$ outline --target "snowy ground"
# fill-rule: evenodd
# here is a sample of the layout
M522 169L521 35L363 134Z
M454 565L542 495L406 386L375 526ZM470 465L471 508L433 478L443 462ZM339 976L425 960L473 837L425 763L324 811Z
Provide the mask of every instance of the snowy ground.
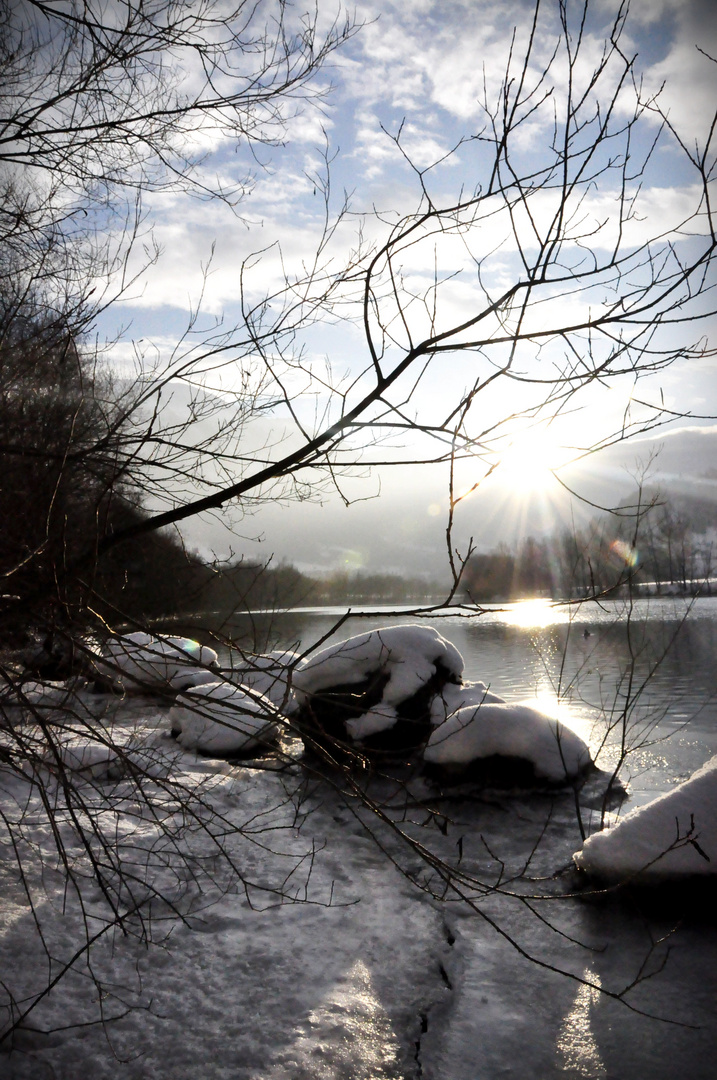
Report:
M570 857L581 845L571 794L496 794L436 802L437 792L418 779L409 788L442 812L438 825L424 825L426 810L404 805L399 784L375 780L368 790L406 832L465 873L466 904L451 891L441 903L408 879L437 891L438 882L419 855L371 813L340 793L296 763L283 771L226 764L183 751L167 737L167 710L139 699L119 708L115 723L148 746L233 829L225 833L225 844L249 890L206 857L202 831L190 830L181 841L190 858L174 863L144 819L123 840L139 865L150 851L153 880L186 916L184 922L171 917L167 905L155 904L154 945L147 947L136 937L137 919L99 939L39 1003L0 1060L1 1077L106 1080L415 1080L581 1077L615 1080L712 1080L717 1052L717 928L676 912L644 917L638 900L565 898L577 879ZM25 837L35 856L28 885L38 901L33 919L9 851L5 851L0 912L0 978L18 1003L31 1001L106 920L108 907L96 889L85 888L85 916L52 865L53 841L35 795L25 807ZM122 779L97 782L97 791L127 810L132 784ZM16 820L21 781L3 779L2 811ZM591 984L594 988L530 962L516 947ZM649 975L620 1002L599 993L620 991L640 975ZM283 903L267 889L281 886L285 894L311 903ZM582 801L595 800L596 789L587 787ZM473 878L501 890L474 888ZM374 831L388 854L382 852L368 831Z

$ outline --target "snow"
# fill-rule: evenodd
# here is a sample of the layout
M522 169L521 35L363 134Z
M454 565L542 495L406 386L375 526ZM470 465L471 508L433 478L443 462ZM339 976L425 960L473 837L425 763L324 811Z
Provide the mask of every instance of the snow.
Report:
M149 690L182 685L184 675L190 679L196 669L218 666L217 652L191 639L180 637L159 637L143 632L137 632L105 642L105 652L110 664L99 665L104 672L110 666L112 677L119 675L126 691L140 693Z
M29 723L48 723L56 727L79 725L93 721L99 714L106 713L112 708L113 702L104 695L95 694L89 690L85 679L77 676L62 682L52 682L31 680L6 689L0 696L1 714L10 725Z
M226 682L216 682L211 684L196 686L180 695L177 703L169 710L170 729L178 732L177 740L182 747L208 754L214 753L224 755L246 752L255 749L264 749L275 740L278 730L275 709L269 699L255 692L250 694Z
M0 1021L8 1020L10 993L17 1013L37 999L37 1006L0 1058L0 1075L9 1079L177 1080L197 1076L212 1080L475 1080L476 1075L514 1076L518 1061L523 1080L562 1077L674 1080L675 1062L689 1062L690 1080L712 1080L717 1046L714 1012L717 934L711 926L681 926L663 942L649 941L642 912L588 904L570 895L545 899L538 918L517 891L523 867L553 882L579 842L572 794L452 803L441 830L424 824L427 794L418 780L407 794L420 800L415 811L395 805L400 828L455 866L460 842L460 871L492 886L479 892L475 907L433 900L424 890L428 867L372 811L314 774L310 786L299 762L271 772L195 756L166 736L168 706L134 697L113 704L111 738L128 755L154 752L166 765L166 780L143 788L152 805L137 799L137 779L77 775L86 807L95 806L93 821L115 842L136 893L145 886L157 916L155 945L146 945L136 915L82 949L86 941L112 922L108 907L88 868L88 856L58 801L58 837L52 831L35 782L15 774L0 760L4 863L0 864L0 969L3 973ZM528 961L482 917L491 918L527 952L615 992L634 978L648 954L657 973L636 989L635 1006L679 1022L664 1025ZM183 831L169 832L177 793L198 799ZM27 875L22 882L6 839L9 827L16 828ZM220 837L240 877L222 871L211 836ZM57 842L76 875L81 899L66 884ZM49 979L74 957L74 964L43 997ZM384 809L394 788L370 789ZM184 919L173 918L167 901L178 904ZM530 898L539 887L535 879L524 882ZM506 878L505 894L492 884Z
M471 706L475 707L485 704L493 704L505 703L506 700L491 692L484 682L464 682L460 685L449 683L433 699L430 710L431 722L434 726L442 723L460 709Z
M72 679L65 681L51 681L29 680L15 685L7 681L0 691L0 699L3 704L25 706L50 708L66 706L70 706L78 691L85 685L82 679Z
M193 670L181 670L169 680L169 684L172 689L178 691L185 690L193 687L217 682L218 673L216 669L209 669L197 668Z
M103 779L118 775L120 771L118 755L113 749L97 741L85 738L73 738L61 741L54 751L50 749L45 753L44 758L48 768L52 770L57 768L59 760L65 768L95 779Z
M553 782L558 782L575 777L590 763L589 749L584 741L568 727L530 706L499 703L465 707L457 711L433 731L424 752L424 759L429 763L444 766L465 766L475 761L496 755L523 759L531 763L537 776Z
M650 882L695 875L714 875L717 871L717 757L713 757L688 780L644 806L635 808L618 821L613 827L589 837L573 859L579 868L596 877L613 881L629 879Z
M332 687L356 685L378 672L388 677L379 702L365 713L346 722L346 727L351 737L358 741L371 735L391 728L397 721L396 707L419 691L437 672L440 666L458 683L463 670L463 658L457 649L432 627L410 625L390 627L361 634L332 645L317 653L307 663L296 670L294 676L294 689L300 706L310 700L310 696Z
M43 756L45 766L49 772L58 773L58 760L64 768L75 774L75 778L97 781L117 781L133 773L140 773L146 777L163 778L168 776L174 764L171 753L151 738L130 738L123 744L112 746L82 734L71 733L56 740L54 749L48 749Z
M291 687L293 672L300 658L298 654L290 651L278 650L267 653L242 657L242 662L233 666L227 674L231 676L231 680L265 696L285 715L290 715L296 709L296 697Z

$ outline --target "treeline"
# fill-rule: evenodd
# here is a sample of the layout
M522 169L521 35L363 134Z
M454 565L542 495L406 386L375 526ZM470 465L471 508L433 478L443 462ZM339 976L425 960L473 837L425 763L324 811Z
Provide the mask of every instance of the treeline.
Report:
M422 604L440 600L444 596L446 591L439 583L416 577L406 577L391 573L370 573L362 571L337 571L324 578L314 580L312 586L312 595L316 603L328 605L336 605L356 603L367 604L375 603L400 605L408 603Z
M172 534L152 533L140 541L131 541L111 551L101 561L95 582L94 603L109 623L155 622L182 615L212 615L222 622L236 613L283 610L304 606L422 604L440 600L445 594L440 585L417 577L405 578L397 574L337 571L321 578L305 574L290 564L273 565L243 560L232 563L208 564L196 555L186 551ZM120 516L128 515L125 507Z
M564 598L605 593L630 583L659 592L690 591L694 582L709 581L714 571L714 545L717 534L717 505L706 500L659 498L655 495L637 521L629 504L612 514L597 518L581 530L558 530L545 538L528 537L513 550L504 545L492 552L472 555L463 576L464 596L475 602L498 602L534 597ZM113 551L97 577L97 590L103 594L107 607L139 621L192 612L213 613L223 618L242 611L279 610L302 606L421 604L440 602L446 591L439 582L396 574L338 570L322 577L308 575L287 564L272 565L242 560L234 563L209 565L184 550L174 537L152 533L139 544L131 542Z
M443 594L440 585L417 577L405 578L397 574L337 571L320 578L303 573L291 565L283 564L276 566L241 561L237 563L209 568L205 586L201 591L198 609L225 617L240 611L279 610L303 606L321 606L424 603L440 599Z
M0 290L0 579L0 643L21 642L26 634L68 632L74 627L151 619L195 603L208 583L208 569L170 534L152 533L103 552L109 537L142 522L142 493L127 462L128 416L137 392L117 386L92 350L84 345L66 312L50 310L42 297L21 289L0 257Z
M176 532L149 532L115 543L117 536L141 528L146 500L163 487L151 457L157 437L152 416L142 408L142 384L119 383L88 340L81 308L53 308L39 287L26 287L0 251L0 519L0 644L58 632L67 636L99 623L112 627L150 624L180 615L213 612L225 618L238 611L274 610L306 605L419 603L439 594L440 587L394 574L338 571L325 577L311 577L288 565L265 565L247 560L211 565L184 548ZM188 472L182 423L169 432L162 430L161 441L177 444L162 464L170 493Z
M597 518L584 528L576 530L559 530L545 538L529 537L513 551L503 544L492 553L473 554L465 570L463 584L466 595L475 602L504 601L535 597L565 598L591 595L625 587L630 583L657 593L697 591L711 591L710 580L715 571L715 544L717 537L717 505L712 501L675 497L666 498L643 492L641 506L637 509L625 503L616 513Z

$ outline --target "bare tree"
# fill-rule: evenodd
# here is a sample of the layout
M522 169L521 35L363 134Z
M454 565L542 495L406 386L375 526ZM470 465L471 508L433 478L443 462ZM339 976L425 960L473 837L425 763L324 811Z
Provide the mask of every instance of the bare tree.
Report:
M355 22L337 19L323 34L318 28L318 12L293 12L283 3L221 5L209 0L197 4L179 0L161 0L117 6L98 3L68 4L35 0L22 4L4 0L2 7L2 126L0 130L0 161L53 179L53 184L88 193L96 205L99 192L110 193L119 186L144 190L167 186L193 186L205 193L234 199L244 188L213 186L196 172L200 159L192 140L200 126L215 137L258 143L280 141L292 106L321 93L310 81L330 53L354 32Z
M101 472L105 479L95 487L98 528L81 527L86 547L82 574L92 576L94 540L114 529L99 506L121 488L126 503L138 489L146 446L155 451L151 482L159 485L176 470L181 476L204 455L218 454L257 403L237 396L235 413L222 430L200 443L191 463L181 449L184 424L170 427L163 413L161 435L157 430L167 373L143 370L132 387L111 379L105 357L88 336L98 315L132 285L127 265L141 234L148 264L157 254L143 221L143 197L160 189L183 190L236 205L251 183L249 172L231 185L212 177L196 141L200 128L205 144L243 144L247 149L279 142L293 113L324 92L313 79L333 50L352 36L357 23L339 15L320 32L318 11L295 12L281 2L224 4L153 0L148 4L2 3L0 41L0 267L2 375L6 423L23 416L20 426L3 432L3 453L9 467L34 461L35 472L44 470L43 495L37 490L34 535L22 538L16 561L4 559L4 574L32 576L33 552L48 551L47 533L63 515L51 475L62 473L70 487L70 469ZM74 370L74 401L63 391L51 406L57 420L51 445L43 441L40 414L58 376L57 363L38 368L38 355L48 348L31 340L34 334L66 341ZM48 576L58 585L73 546L54 537L56 550ZM217 403L197 390L189 407L195 421L209 415ZM12 467L22 490L32 474ZM6 579L6 593L29 595ZM35 397L32 382L45 388ZM82 425L75 413L81 398Z
M316 258L308 268L257 300L250 281L255 256L243 263L244 304L242 325L173 357L177 377L204 372L207 386L221 368L261 386L261 397L286 417L292 448L222 462L226 479L198 497L191 492L170 509L137 526L134 533L180 522L199 512L237 504L322 477L340 486L341 474L357 465L442 462L450 467L449 537L459 504L496 467L502 441L517 426L547 420L579 405L585 392L610 382L629 384L634 392L616 429L603 432L598 444L576 447L576 457L674 418L658 400L640 398L639 381L682 360L713 354L695 326L713 312L715 233L711 194L714 177L714 120L701 144L690 150L661 111L659 96L645 97L634 62L620 44L626 13L621 7L596 66L583 55L586 16L558 5L554 51L545 59L535 45L544 10L537 5L524 56L512 56L495 99L484 98L484 126L453 151L471 155L471 171L451 197L445 158L428 168L412 164L400 129L388 138L413 172L418 198L413 213L385 212L363 218L359 241L340 273L334 269L339 226L349 212L345 203L332 218L329 176L317 180L327 204L327 224ZM680 152L692 176L693 205L689 211L646 234L641 213L642 187L657 148L665 144ZM361 355L343 380L304 361L302 351L317 320L346 321L362 333ZM300 385L322 404L314 424L306 424L299 406ZM540 133L528 156L519 142L527 124ZM453 396L432 393L438 382L456 387ZM471 484L459 477L460 462L470 462ZM461 572L449 539L450 560L456 582ZM510 267L510 285L503 284L506 264ZM673 333L685 328L676 348Z
M537 3L523 56L512 55L496 95L485 90L483 127L455 148L471 158L471 174L453 191L444 159L427 168L412 163L401 128L387 137L413 173L416 209L361 214L353 245L337 271L336 253L352 211L345 200L335 209L329 171L314 179L325 203L325 227L316 251L299 270L259 297L251 283L256 256L243 261L242 324L195 339L193 313L186 337L141 376L131 397L120 401L109 428L81 449L85 462L110 446L116 478L130 478L138 495L159 490L171 505L69 551L52 580L82 576L102 553L204 511L304 493L316 483L340 486L344 475L371 465L444 464L449 475L448 558L453 579L447 602L455 604L470 549L458 553L452 537L459 506L495 468L502 439L517 426L557 416L599 383L640 378L710 351L692 327L711 313L716 237L711 198L714 175L714 120L696 150L682 142L655 97L644 97L635 63L620 44L627 12L620 7L597 63L584 56L587 5L574 16L561 2L554 26ZM68 281L83 283L75 307L87 328L97 312L86 278L76 276L117 190L142 192L173 183L209 193L187 140L200 117L221 132L257 140L273 138L287 96L302 91L308 77L352 28L335 28L319 43L313 22L292 38L281 3L278 23L267 33L261 4L218 18L213 8L158 0L155 6L129 5L117 26L93 8L32 3L21 9L23 22L9 9L4 58L11 90L11 117L0 140L10 205L2 231L14 276L18 266L35 287L53 260L77 251ZM183 898L169 888L155 890L117 855L102 790L96 802L79 795L53 731L35 707L36 728L13 728L3 753L15 776L37 790L50 821L69 822L92 877L110 900L109 927L122 926L158 896L181 915ZM209 836L226 869L238 871L209 800L164 779L74 705L79 724L117 756L160 833L155 850L162 865L187 867L177 815ZM485 880L417 840L408 801L388 808L348 766L333 783L341 798L367 806L380 845L388 832L430 868L428 880L412 875L435 898L458 898L480 914L479 899L499 893L530 909L531 900L502 875ZM641 182L663 140L682 152L697 191L691 211L645 235L641 225ZM349 372L318 369L303 353L316 324L343 321L361 334L361 357ZM666 417L661 403L635 397L620 423L599 440L601 446L654 427ZM290 440L249 452L241 439L244 421L262 412L280 414ZM216 395L227 372L235 386L232 421L207 437L193 421L227 407ZM163 419L162 401L181 382L193 388L189 422L169 427ZM184 89L174 58L187 54L201 88ZM104 262L110 282L126 271L126 243ZM59 812L47 793L48 754L57 767ZM538 29L546 16L555 46L546 56L538 50ZM528 126L540 134L540 153L524 153L520 138ZM130 204L129 246L141 228L141 202ZM318 742L318 777L337 757ZM80 196L62 221L63 197L75 184ZM305 791L299 784L286 800L299 816ZM456 387L450 401L432 392L437 380ZM34 582L27 591L33 604L46 595L46 583ZM20 844L26 817L4 823ZM675 347L666 332L682 327L688 340ZM440 834L445 817L431 809L430 822ZM64 37L57 49L48 27L60 25ZM317 403L309 423L300 396ZM90 205L94 218L85 225L76 212ZM311 866L311 851L297 857L299 865ZM83 903L80 875L71 884ZM473 473L468 484L460 473L467 463ZM351 764L366 760L354 749ZM238 193L213 189L223 199Z

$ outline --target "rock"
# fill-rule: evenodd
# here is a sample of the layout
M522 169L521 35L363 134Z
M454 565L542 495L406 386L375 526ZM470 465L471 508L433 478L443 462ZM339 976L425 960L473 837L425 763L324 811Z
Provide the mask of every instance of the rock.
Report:
M431 701L450 682L459 683L464 661L456 648L431 627L414 625L380 629L352 637L322 650L294 672L294 688L299 706L296 721L313 739L333 745L336 740L372 752L403 754L413 751L425 741L431 729Z
M552 783L563 783L577 777L591 765L589 749L580 736L565 725L530 706L499 703L461 708L433 730L424 752L424 760L447 775L479 779L492 773L499 776L503 787L512 771L516 776L516 785L523 785L531 772L534 778Z
M627 881L648 884L695 876L704 877L717 875L717 757L713 757L687 781L647 805L636 808L621 818L610 828L589 837L574 858L576 865L592 876L612 882Z
M109 640L105 644L106 663L99 661L98 666L113 682L119 677L127 693L144 693L170 689L178 683L186 685L197 672L218 667L218 658L214 650L191 639L180 637L158 637L142 632L135 633Z
M195 686L181 695L169 712L169 720L172 733L183 748L213 756L230 757L265 752L273 746L279 730L276 711L269 699L257 694L250 694L226 682L216 682L212 684Z

